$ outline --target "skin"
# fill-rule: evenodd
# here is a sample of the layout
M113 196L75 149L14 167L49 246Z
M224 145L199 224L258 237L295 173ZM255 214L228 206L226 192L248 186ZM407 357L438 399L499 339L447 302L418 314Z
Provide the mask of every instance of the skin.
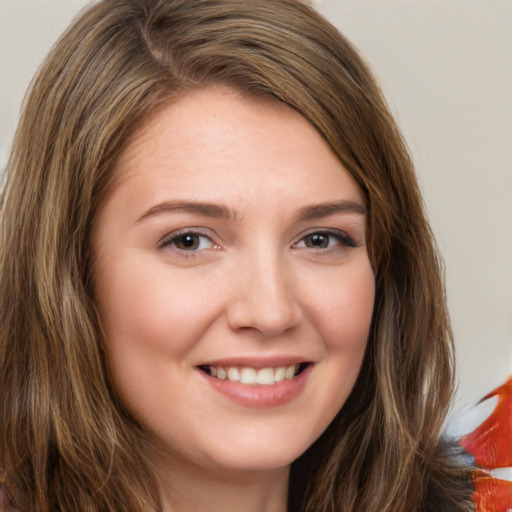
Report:
M364 355L374 302L374 276L366 250L364 201L360 189L313 127L295 111L276 102L251 99L228 89L214 88L188 94L165 108L138 130L119 160L115 183L97 216L93 237L95 294L105 333L112 378L122 403L147 430L152 443L148 453L155 466L166 509L186 511L285 511L289 465L313 443L338 413L355 383ZM218 390L199 365L228 360L261 367L292 360L308 363L300 385L282 404L244 398L241 402Z

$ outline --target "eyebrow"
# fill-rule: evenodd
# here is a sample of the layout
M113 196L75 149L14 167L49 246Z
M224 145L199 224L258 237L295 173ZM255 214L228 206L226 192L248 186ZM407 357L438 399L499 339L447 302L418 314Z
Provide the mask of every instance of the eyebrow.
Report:
M152 207L137 219L136 223L163 213L182 212L194 213L208 217L219 218L231 221L236 221L239 217L237 212L226 206L212 203L198 202L166 201ZM336 214L349 213L354 213L362 215L366 215L366 208L361 204L356 202L343 200L319 204L305 207L299 210L297 217L297 221L306 221L318 219Z
M225 206L212 203L196 202L166 201L152 207L140 217L137 219L136 223L140 222L146 219L163 213L180 212L185 212L194 213L209 217L220 218L227 220L236 220L237 216L236 212Z
M361 215L366 215L366 209L361 203L345 200L338 201L319 204L305 207L300 210L297 217L301 221L306 221L320 219L334 214L353 213Z

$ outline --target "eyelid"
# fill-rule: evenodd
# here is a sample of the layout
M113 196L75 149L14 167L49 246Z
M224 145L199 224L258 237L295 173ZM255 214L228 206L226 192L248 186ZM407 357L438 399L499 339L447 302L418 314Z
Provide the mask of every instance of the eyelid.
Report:
M343 230L332 228L313 228L304 233L301 234L297 241L292 244L292 247L298 247L300 243L304 241L304 239L311 235L318 234L330 236L336 238L341 246L348 247L355 247L358 245L354 239ZM326 248L308 248L313 250L322 251L326 251L334 249L334 247L328 247Z
M188 234L203 237L209 239L213 247L218 247L218 244L216 244L209 230L204 229L195 227L188 227L186 228L182 228L168 233L158 241L158 248L162 248L166 247L171 246L173 241L174 241L181 236ZM176 247L175 246L175 250L183 253L187 252L191 253L198 252L206 249L197 249L189 251L181 250Z

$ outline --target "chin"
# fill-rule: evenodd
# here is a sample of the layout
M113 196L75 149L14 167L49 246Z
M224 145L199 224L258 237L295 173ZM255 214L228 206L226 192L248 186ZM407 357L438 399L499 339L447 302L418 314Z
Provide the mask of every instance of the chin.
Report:
M287 468L307 450L321 433L320 431L314 435L297 432L291 433L288 428L285 433L275 432L269 432L264 436L263 432L255 433L243 433L227 436L225 443L219 443L217 438L217 444L208 455L212 466L229 470L250 472L269 471Z

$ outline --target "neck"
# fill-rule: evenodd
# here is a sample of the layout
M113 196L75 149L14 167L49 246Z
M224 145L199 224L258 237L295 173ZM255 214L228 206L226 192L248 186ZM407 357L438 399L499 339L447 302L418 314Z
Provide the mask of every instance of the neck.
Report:
M216 468L206 468L182 461L160 460L156 462L155 467L161 490L164 512L241 512L286 512L289 475L289 467L264 471L248 471L226 470L220 471Z

